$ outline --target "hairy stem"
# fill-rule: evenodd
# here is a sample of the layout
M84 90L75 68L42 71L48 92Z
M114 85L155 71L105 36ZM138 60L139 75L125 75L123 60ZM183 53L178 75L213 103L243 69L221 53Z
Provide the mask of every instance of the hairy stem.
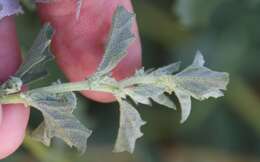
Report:
M94 85L93 84L91 81L88 80L76 82L67 83L57 84L45 87L37 88L30 91L43 91L51 93L60 93L80 91L89 90L100 91L104 92L113 93L116 86L117 85L112 85L101 83Z
M0 104L16 104L21 103L27 105L27 102L21 97L21 93L16 93L18 94L13 94L5 96L1 96L0 99Z
M154 77L147 75L149 76L144 76L129 78L125 79L114 84L102 82L102 83L96 80L87 80L76 82L58 84L54 84L49 86L33 89L26 92L23 92L9 95L0 97L0 104L9 104L22 103L27 104L25 100L25 99L22 98L22 94L25 93L41 92L42 91L55 94L58 93L62 93L79 91L90 90L104 92L115 94L120 90L126 88L139 84L153 84L160 81L160 78L155 79Z

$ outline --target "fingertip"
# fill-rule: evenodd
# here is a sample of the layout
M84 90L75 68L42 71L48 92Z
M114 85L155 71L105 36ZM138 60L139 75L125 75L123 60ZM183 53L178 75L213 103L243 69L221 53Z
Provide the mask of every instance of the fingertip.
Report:
M29 109L25 107L21 104L18 104L14 105L9 105L3 106L2 111L2 122L0 126L0 144L1 142L0 149L0 159L2 159L10 155L11 154L21 145L24 138L25 132L29 117Z
M2 108L0 104L0 124L1 126L2 118Z

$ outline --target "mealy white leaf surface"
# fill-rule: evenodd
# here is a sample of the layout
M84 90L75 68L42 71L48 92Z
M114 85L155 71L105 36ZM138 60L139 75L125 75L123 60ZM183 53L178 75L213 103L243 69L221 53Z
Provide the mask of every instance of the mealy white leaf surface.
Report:
M173 63L163 67L157 69L152 72L152 74L157 75L169 75L173 74L173 73L178 71L180 68L180 66L181 62L175 62L177 63Z
M193 61L192 66L204 66L205 62L204 58L201 52L198 50L195 55L195 57Z
M176 95L179 101L181 108L181 121L179 122L183 123L187 120L191 112L191 97L187 94L183 92L178 90L177 88L175 91L175 95Z
M53 56L50 51L49 46L51 42L51 39L53 35L53 29L49 24L45 24L39 33L37 37L29 51L28 54L25 59L26 61L20 66L18 70L15 74L15 76L20 78L25 82L33 81L34 80L46 74L47 72L45 64L53 58Z
M29 91L28 93L24 93L23 97L27 102L30 105L41 111L45 120L39 126L32 134L34 137L36 139L47 145L49 145L52 138L56 137L60 138L66 142L69 146L73 146L77 148L81 153L85 153L87 140L92 132L88 129L83 126L72 113L76 106L76 98L73 93L53 94L41 91Z
M172 100L167 96L164 94L163 94L156 96L152 97L152 100L157 103L161 105L165 106L169 108L171 108L175 110L176 110L176 106Z
M124 7L120 6L116 9L114 16L113 17L112 27L111 29L109 38L105 49L105 53L101 62L98 68L97 72L102 74L106 74L116 67L119 62L127 55L127 49L132 41L134 40L134 36L131 30L134 14L128 12Z
M155 98L163 94L164 93L164 89L162 88L151 85L140 85L136 87L131 87L125 90L126 94L130 96L133 100L136 104L140 103L148 105L151 105L151 103L150 99Z
M213 71L203 66L204 65L204 61L203 57L201 53L197 53L194 60L193 64L174 76L173 80L173 84L175 84L177 89L182 91L186 93L199 100L202 100L211 97L217 97L222 96L222 90L226 90L226 87L229 81L229 75L226 73Z
M125 101L123 100L121 100L119 101L120 105L120 124L118 134L116 141L115 147L114 148L114 152L120 152L127 151L131 153L135 152L134 151L136 140L142 136L143 134L140 129L146 123L141 119L140 115L134 107Z
M199 100L203 100L209 98L209 97L213 97L215 98L223 96L223 94L222 90L225 90L227 85L229 81L229 75L226 73L213 71L205 67L204 68L205 61L203 55L198 51L195 56L193 63L188 67L179 73L172 77L173 82L172 83L174 86L174 91L179 100L181 107L182 114L181 123L182 123L187 120L188 117L191 111L191 96Z

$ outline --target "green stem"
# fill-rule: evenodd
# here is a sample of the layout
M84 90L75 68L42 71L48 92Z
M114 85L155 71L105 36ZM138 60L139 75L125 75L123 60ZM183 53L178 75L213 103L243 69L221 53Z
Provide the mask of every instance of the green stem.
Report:
M57 84L55 84L50 86L38 88L24 92L27 93L31 93L45 91L43 92L54 93L63 93L77 91L91 90L96 91L109 93L116 94L119 90L123 88L127 88L137 84L152 84L157 82L161 79L156 79L152 76L147 75L149 76L144 76L129 78L126 79L118 82L114 84L109 83L107 84L103 82L101 81L103 80L87 80L76 82ZM21 96L21 93L15 93L17 94L13 94L5 96L0 97L0 104L9 104L22 103L27 104L26 100Z
M147 75L149 76L142 76L138 77L128 78L119 82L119 83L121 86L122 87L127 87L138 84L152 84L158 81L160 79L156 78L156 81L154 77L155 76L151 76Z
M45 87L37 88L30 91L42 91L54 93L62 93L76 91L89 90L91 89L89 85L88 83L87 85L87 81L82 81L78 82L74 82L68 83L57 84Z
M91 86L91 82L90 84L89 81L78 81L80 82L75 82L67 83L57 84L45 87L37 88L30 91L30 92L35 91L43 91L53 93L63 93L77 91L91 90L95 91L99 91L111 93L113 92L113 87L115 86L110 85L100 84L94 87L95 86Z
M16 93L18 94L13 94L6 96L4 96L0 97L0 104L17 104L22 103L26 105L28 103L21 97L20 93Z

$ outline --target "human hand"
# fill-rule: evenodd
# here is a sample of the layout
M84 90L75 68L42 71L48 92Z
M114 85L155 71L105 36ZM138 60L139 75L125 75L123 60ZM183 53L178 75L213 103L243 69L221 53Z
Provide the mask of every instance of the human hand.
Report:
M12 105L0 106L0 160L6 157L15 151L21 144L23 140L29 116L29 109L25 107L21 104ZM21 60L20 51L17 39L14 18L9 16L0 20L0 78L0 82L7 80L10 75L15 73L19 65Z

